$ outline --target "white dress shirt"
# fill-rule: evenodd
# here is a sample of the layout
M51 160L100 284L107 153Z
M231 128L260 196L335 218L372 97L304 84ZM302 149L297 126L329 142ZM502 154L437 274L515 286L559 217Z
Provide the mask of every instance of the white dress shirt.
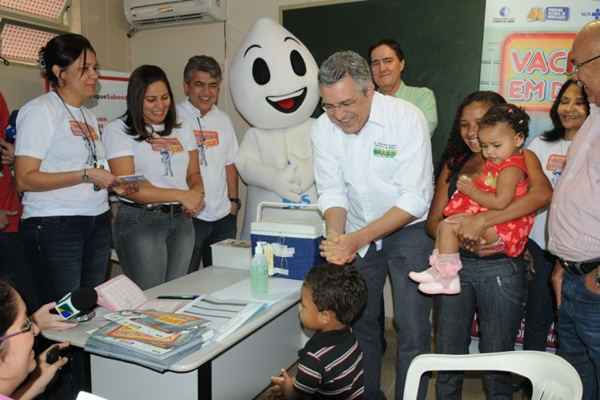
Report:
M427 124L423 114L417 107L401 99L374 93L369 118L358 134L346 134L331 121L326 114L320 116L312 130L315 176L320 208L323 213L329 208L340 207L347 210L346 232L350 233L359 230L383 215L394 206L417 218L413 223L421 222L426 218L433 193L433 173L431 147ZM364 256L368 249L368 245L359 250L359 256ZM377 250L381 249L381 239L376 244Z

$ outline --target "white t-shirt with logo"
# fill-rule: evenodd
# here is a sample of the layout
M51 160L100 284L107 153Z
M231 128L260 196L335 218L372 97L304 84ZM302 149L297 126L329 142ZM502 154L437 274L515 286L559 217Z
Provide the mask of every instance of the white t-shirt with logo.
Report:
M224 217L230 213L230 204L228 192L225 167L234 163L238 152L238 143L233 126L229 117L214 105L206 115L201 116L200 111L187 100L177 104L177 113L180 118L185 120L192 126L198 153L205 192L205 208L195 217L205 221L215 221Z
M104 129L103 136L108 160L128 156L132 156L134 160L134 174L143 176L153 185L160 188L188 190L188 186L186 178L189 161L189 151L196 150L191 130L188 124L184 122L178 128L174 128L169 136L155 137L147 141L137 141L136 137L126 133L127 127L120 117L108 124ZM152 125L153 131L162 131L165 127L161 125Z
M551 142L544 140L539 136L532 140L528 147L528 149L534 152L540 161L542 168L546 176L551 183L554 189L566 164L566 157L571 141L563 139ZM538 210L532 230L529 236L534 241L543 249L547 248L548 231L547 228L547 208Z
M39 171L49 173L70 172L92 167L94 162L93 153L99 162L106 161L104 148L100 138L97 120L93 113L84 107L72 107L63 102L53 90L30 101L18 111L15 155L30 157L41 160ZM72 186L40 192L25 192L23 199L23 218L53 216L71 216L75 215L90 216L100 215L108 210L108 198L106 190L94 191L92 183L82 183Z

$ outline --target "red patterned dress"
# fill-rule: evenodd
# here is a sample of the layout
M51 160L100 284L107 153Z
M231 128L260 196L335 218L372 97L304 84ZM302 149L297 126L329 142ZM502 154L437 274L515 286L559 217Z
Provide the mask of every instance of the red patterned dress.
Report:
M524 249L534 222L534 213L494 226L498 236L502 241L504 246L503 252L508 256L513 257L519 256ZM517 167L527 175L527 170L523 154L518 154L510 157L499 164L495 164L490 161L486 161L481 175L475 179L474 184L478 189L487 192L496 193L496 181L499 174L503 169L510 167ZM475 214L489 210L481 206L465 194L457 190L450 199L443 213L445 217L462 213ZM523 196L527 193L528 187L528 180L525 176L517 185L514 198L518 198Z

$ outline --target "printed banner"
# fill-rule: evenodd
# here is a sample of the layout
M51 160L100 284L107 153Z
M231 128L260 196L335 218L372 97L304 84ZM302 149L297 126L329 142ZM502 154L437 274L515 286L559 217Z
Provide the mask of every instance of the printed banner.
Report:
M126 102L126 98L129 73L106 70L99 70L98 92L86 105L96 116L99 124L100 132L111 121L120 116L125 112L127 107Z
M567 0L560 3L529 2L518 0L487 0L486 4L481 71L480 89L497 91L509 101L524 108L531 115L530 133L529 140L551 127L549 111L553 101L563 82L567 79L566 75L572 68L568 61L568 57L576 32L587 22L600 19L600 0Z

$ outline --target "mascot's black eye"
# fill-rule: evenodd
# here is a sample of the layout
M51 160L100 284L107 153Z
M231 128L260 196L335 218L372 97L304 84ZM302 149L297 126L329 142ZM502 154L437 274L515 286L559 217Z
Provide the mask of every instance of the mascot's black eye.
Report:
M293 70L298 76L304 76L306 72L306 65L300 53L296 50L292 50L290 54L290 59Z
M265 60L261 58L256 58L253 63L252 70L253 77L256 83L260 85L264 85L269 82L270 78L270 72L267 64Z

